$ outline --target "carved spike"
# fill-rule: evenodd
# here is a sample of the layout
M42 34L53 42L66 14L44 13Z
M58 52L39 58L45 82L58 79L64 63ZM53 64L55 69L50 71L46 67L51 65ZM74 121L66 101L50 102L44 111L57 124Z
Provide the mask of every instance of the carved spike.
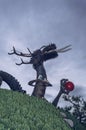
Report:
M68 45L64 47L55 51L57 51L57 53L61 53L71 50L73 48L68 48L72 46L71 45Z
M32 55L32 54L29 48L27 48L30 54L31 57Z
M23 61L22 57L21 59L21 63L16 63L16 65L28 64L30 64L32 63Z
M31 54L28 54L17 51L13 45L13 49L12 52L8 53L10 55L15 54L19 56L27 57L31 57Z

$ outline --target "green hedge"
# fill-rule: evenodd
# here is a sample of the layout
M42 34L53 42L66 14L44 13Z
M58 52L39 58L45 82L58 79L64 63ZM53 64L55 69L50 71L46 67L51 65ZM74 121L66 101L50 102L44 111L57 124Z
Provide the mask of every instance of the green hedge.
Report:
M69 126L65 123L60 115L59 110L58 110L51 104L44 100L36 98L37 97L31 97L28 95L17 92L12 92L14 91L8 90L0 89L0 130L71 130Z

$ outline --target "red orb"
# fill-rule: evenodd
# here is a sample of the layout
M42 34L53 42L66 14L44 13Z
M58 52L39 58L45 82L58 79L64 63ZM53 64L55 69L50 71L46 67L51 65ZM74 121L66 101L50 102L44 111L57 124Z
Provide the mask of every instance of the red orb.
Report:
M69 81L65 83L65 89L71 91L73 91L74 87L74 84L70 81Z

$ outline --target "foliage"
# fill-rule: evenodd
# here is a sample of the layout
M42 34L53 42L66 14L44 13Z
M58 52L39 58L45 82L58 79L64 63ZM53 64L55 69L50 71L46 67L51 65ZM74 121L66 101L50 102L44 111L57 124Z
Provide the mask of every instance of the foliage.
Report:
M71 104L71 105L64 108L65 111L70 112L72 113L70 114L74 115L72 116L76 118L74 119L77 119L80 125L81 124L82 124L84 128L84 125L86 128L86 101L84 101L84 99L79 96L64 96L64 98L65 100L70 102ZM74 121L75 123L75 120Z
M31 97L28 95L17 92L16 92L9 90L0 89L0 130L71 130L71 128L65 123L60 114L59 110L45 100L36 98L37 97Z
M72 120L74 124L74 126L73 130L86 130L86 127L80 123L79 122L74 116L75 115L71 115L73 114L67 111L69 110L62 108L60 108L60 111L65 113L67 117L68 118ZM66 108L68 108L67 106Z

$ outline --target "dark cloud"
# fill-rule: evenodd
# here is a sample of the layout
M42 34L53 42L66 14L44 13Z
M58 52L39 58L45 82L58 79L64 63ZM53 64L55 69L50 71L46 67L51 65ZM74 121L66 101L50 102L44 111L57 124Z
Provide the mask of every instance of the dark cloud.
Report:
M86 1L84 0L80 1L82 0L71 0L73 1L69 0L66 0L66 5L67 3L69 5L69 9L70 8L75 12L73 13L77 13L77 15L81 15L82 18L84 14L85 17L86 13Z
M19 61L19 59L16 55L11 57L7 55L7 52L11 50L13 45L17 48L17 50L23 51L27 51L26 47L29 47L33 52L33 50L41 47L42 45L47 44L52 42L56 43L57 47L59 48L63 47L68 44L72 44L72 50L64 54L59 54L58 58L48 62L45 65L47 72L48 78L54 85L55 86L60 79L66 77L74 81L78 86L80 83L83 89L82 94L84 89L84 84L86 84L86 78L85 80L86 71L85 73L86 67L86 59L85 61L86 53L86 43L85 45L86 39L86 1L84 0L30 0L0 0L0 53L1 69L11 73L17 77L20 81L21 82L22 81L23 86L26 86L27 91L29 92L33 89L27 86L27 84L23 85L29 81L30 79L35 78L35 73L33 69L29 66L25 66L18 68L15 64L16 61ZM53 87L52 93L53 97L55 93L55 87ZM79 93L78 89L75 93ZM51 96L51 91L46 95L50 94ZM7 63L9 67L10 66L11 67L7 68ZM23 76L22 73L26 73ZM28 74L31 72L31 75Z

